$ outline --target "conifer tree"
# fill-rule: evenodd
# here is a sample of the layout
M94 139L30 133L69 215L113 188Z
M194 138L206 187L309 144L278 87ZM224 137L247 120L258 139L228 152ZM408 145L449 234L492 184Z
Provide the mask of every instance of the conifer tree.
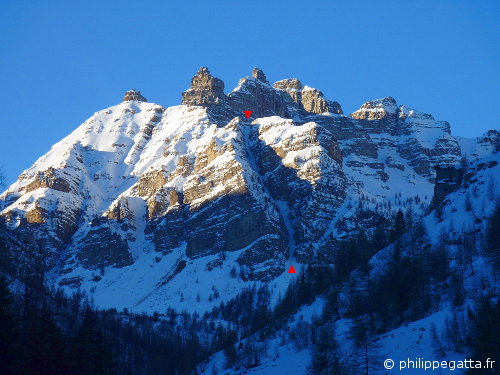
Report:
M19 354L18 340L19 334L18 322L14 310L13 297L5 279L0 275L0 374L12 375L17 374L15 359Z
M495 208L492 215L488 220L486 238L486 248L488 257L491 259L494 267L497 271L500 270L500 211L500 199L496 203Z
M392 233L391 240L393 241L395 240L405 233L406 229L406 223L403 211L399 209L396 215L394 223L394 227Z
M472 352L470 357L477 361L481 360L484 364L488 358L499 361L500 355L500 326L498 323L500 320L500 300L494 304L486 296L480 303L477 313L473 318L472 324L470 328L471 343ZM492 369L471 369L468 374L479 375L490 375L498 374L498 362Z
M238 359L238 354L233 344L230 345L224 349L224 353L223 351L225 361L224 366L227 370L228 369L232 367L237 363Z
M31 316L30 320L27 324L27 328L24 339L24 351L23 349L25 371L29 374L46 375L63 375L68 373L67 362L67 356L65 350L65 344L62 332L56 324L47 309L43 308L34 312Z
M106 375L114 373L113 369L114 365L112 355L105 341L104 335L100 327L100 323L97 314L88 307L85 311L82 323L73 342L72 353L73 374L78 375Z
M366 322L366 318L363 314L353 320L353 324L350 329L350 338L353 340L355 348L354 348L357 353L355 363L353 364L356 369L356 374L370 375L374 372L374 368L377 368L380 364L380 360L377 353L378 348L376 342L372 340L369 334L369 329Z
M319 328L317 343L313 346L311 362L307 372L311 375L342 375L343 370L338 353L338 345L334 336L334 327L333 323L328 323Z
M444 358L446 354L439 338L436 326L434 322L431 325L431 343L435 353L438 357L439 358Z

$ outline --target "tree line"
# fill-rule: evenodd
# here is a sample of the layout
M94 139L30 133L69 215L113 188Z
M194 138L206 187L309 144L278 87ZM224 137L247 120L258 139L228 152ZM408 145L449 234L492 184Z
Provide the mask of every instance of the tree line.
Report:
M474 259L481 255L490 261L495 276L500 269L500 205L497 204L492 216L485 220L485 232L472 228L450 229L441 233L436 244L432 245L424 226L399 210L390 221L383 219L372 233L360 227L332 246L333 265L325 265L316 258L290 284L276 305L272 309L270 285L243 289L237 296L202 315L167 308L161 313L150 315L95 309L85 295L78 292L71 296L46 287L42 255L35 251L24 259L21 279L15 283L12 278L0 277L0 374L197 374L205 370L212 354L223 350L225 361L224 367L246 369L259 366L263 358L280 355L271 351L268 344L271 339L279 339L281 344L293 343L297 349L312 348L312 356L309 371L312 375L361 373L369 375L380 362L377 356L377 337L385 332L433 313L443 301L452 303L453 311L442 332L435 328L431 331L435 352L443 356L448 351L473 353L476 358L500 358L498 323L500 305L489 277L478 275L480 283L473 291L464 284L468 276L475 274ZM335 322L344 318L351 322L349 333L355 349L349 358L342 357L336 341ZM320 296L325 302L322 313L311 322L293 318L302 306L312 303ZM373 261L382 248L387 256L382 265ZM216 374L220 369L213 367L211 373Z

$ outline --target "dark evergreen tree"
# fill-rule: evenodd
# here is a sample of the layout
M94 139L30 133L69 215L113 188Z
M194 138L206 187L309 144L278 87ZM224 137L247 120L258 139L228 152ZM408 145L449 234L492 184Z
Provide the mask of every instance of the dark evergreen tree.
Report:
M386 272L380 275L373 284L373 308L376 312L380 321L382 330L398 326L408 320L408 312L415 303L420 300L421 290L418 283L414 281L418 279L418 263L416 259L402 255L402 245L397 240L394 244L392 255L388 263Z
M500 200L497 200L493 213L489 219L487 224L486 243L486 248L488 257L490 258L494 267L497 271L500 270Z
M439 237L439 241L437 245L431 249L429 263L430 276L433 281L433 283L439 287L438 292L442 292L446 290L448 286L447 282L450 275L450 269L449 264L450 260L449 251L449 246L447 243L447 234L443 231Z
M84 313L83 321L74 340L72 347L71 359L73 366L73 373L76 375L105 375L114 373L114 364L112 355L104 337L97 314L88 307Z
M394 226L391 235L391 241L395 241L397 239L406 232L406 223L403 211L399 209L395 217L394 222Z
M326 300L324 310L323 308L322 318L324 321L331 320L331 319L336 320L341 318L339 308L338 294L339 296L338 288L334 285L332 285L329 290L326 296Z
M388 244L387 227L387 223L386 225L387 220L384 218L380 217L377 222L373 236L372 242L372 246L374 250L379 250L386 246Z
M435 323L433 322L431 326L431 343L435 353L438 357L439 358L444 358L445 354L444 349L439 338L439 337Z
M18 320L15 314L13 297L7 283L4 277L0 276L0 374L14 375L19 373L15 359L19 357L20 352L18 338L20 333Z
M235 345L229 345L229 346L225 348L223 353L225 362L224 365L225 368L228 369L232 367L237 363L238 359L238 354L234 346Z
M412 318L420 318L429 307L430 279L430 254L431 244L430 246L425 226L423 223L419 223L416 227L414 231L412 231L412 243L410 246L409 253L412 259L412 263L418 266L416 270L412 267L408 268L413 272L416 271L418 283L420 290L420 294L419 299L421 303L417 315Z
M52 318L47 308L35 312L30 316L30 321L26 323L27 327L24 338L23 357L24 370L27 374L48 375L63 375L68 373L66 347L64 338L61 331Z
M500 299L494 304L486 297L480 301L478 310L474 317L470 328L471 348L472 352L470 357L477 361L481 360L484 365L487 359L496 360L500 357L500 305ZM494 375L498 374L498 362L492 369L471 369L468 374Z
M341 363L338 352L338 346L335 340L334 333L334 326L331 322L319 328L317 342L313 347L312 352L311 363L308 369L308 374L313 375L340 375L344 373L342 364Z
M350 329L350 336L353 340L355 346L356 356L355 363L352 364L356 370L356 374L370 375L374 370L380 366L380 359L377 354L377 345L375 341L371 340L369 333L369 329L366 322L366 318L363 314L353 320L353 324Z

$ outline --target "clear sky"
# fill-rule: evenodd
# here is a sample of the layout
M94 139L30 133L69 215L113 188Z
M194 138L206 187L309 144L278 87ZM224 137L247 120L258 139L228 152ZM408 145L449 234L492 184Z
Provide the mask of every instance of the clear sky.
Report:
M201 65L208 66L214 75L224 80L227 93L237 85L238 79L249 74L254 66L262 68L271 82L288 77L297 77L305 84L321 89L329 99L340 101L345 113L351 113L367 100L389 96L395 97L397 101L451 123L453 134L472 137L492 128L499 128L500 78L500 0L443 0L323 1L235 1L156 1L140 0L32 1L10 0L0 2L0 101L2 108L0 142L0 162L8 184L59 140L98 110L119 103L126 89L137 88L151 101L167 106L179 104L182 91L188 88L190 79Z

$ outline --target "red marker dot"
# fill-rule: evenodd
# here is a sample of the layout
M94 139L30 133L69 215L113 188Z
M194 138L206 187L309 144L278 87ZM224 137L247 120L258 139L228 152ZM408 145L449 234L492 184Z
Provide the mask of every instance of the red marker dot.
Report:
M296 271L293 265L289 268L288 273L296 273Z
M253 111L243 111L247 119L248 118L251 116L251 115Z

